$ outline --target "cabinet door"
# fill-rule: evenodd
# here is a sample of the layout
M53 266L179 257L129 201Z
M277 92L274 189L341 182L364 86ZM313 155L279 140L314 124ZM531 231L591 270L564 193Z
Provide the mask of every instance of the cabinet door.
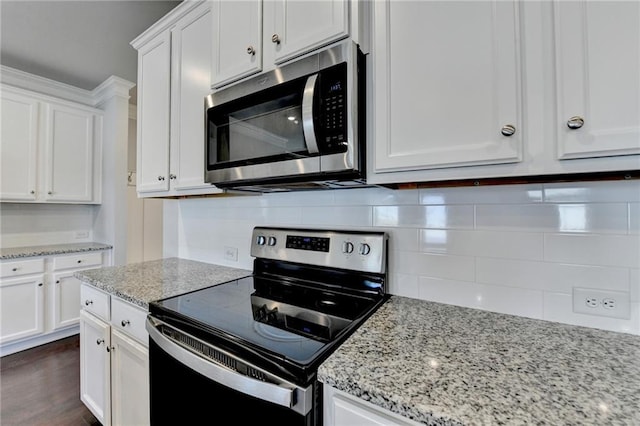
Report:
M522 160L522 136L519 31L519 4L512 1L424 1L381 1L374 3L374 39L373 54L374 107L373 134L376 172L429 169L446 167L517 162Z
M554 5L556 63L558 154L559 159L583 158L633 154L640 154L640 3L636 1L556 1Z
M43 303L44 297L44 275L40 274L21 278L5 279L0 280L0 344L40 334L44 331Z
M197 8L180 20L173 29L171 37L172 49L172 62L171 85L172 91L171 114L171 141L170 180L172 189L190 189L204 186L204 149L205 137L204 100L210 91L212 43L212 14L209 4L205 3L202 7ZM241 1L240 8L244 7Z
M114 425L148 425L150 421L149 404L149 378L148 349L115 329L112 333L111 370L112 398L112 421Z
M74 271L59 273L53 274L54 295L52 303L53 323L53 329L59 329L74 325L79 322L81 305L80 293L81 281L74 277Z
M85 311L81 311L80 316L80 395L82 401L103 425L107 426L111 424L110 373L110 357L106 349L110 347L110 328L108 324Z
M2 88L0 95L1 100L0 153L0 200L11 200L28 201L36 198L37 145L38 139L38 103L35 99L17 94Z
M54 104L44 104L46 121L45 132L45 175L44 200L51 201L87 202L92 201L93 181L94 113L66 106Z
M138 52L138 67L137 140L137 192L165 191L169 190L169 147L170 79L170 34L168 31L161 34L142 47Z
M252 0L237 2L225 0L215 0L213 4L213 33L212 87L216 88L241 78L258 72L262 70L262 0Z
M265 8L265 24L267 31L264 35L270 38L264 42L274 53L274 62L278 64L295 57L345 37L349 34L348 0L313 0L309 1L293 0L264 0L269 4Z
M326 426L350 426L354 425L363 426L417 426L419 423L377 406L367 401L362 400L330 387L325 386L323 391L325 396L324 415L324 421Z

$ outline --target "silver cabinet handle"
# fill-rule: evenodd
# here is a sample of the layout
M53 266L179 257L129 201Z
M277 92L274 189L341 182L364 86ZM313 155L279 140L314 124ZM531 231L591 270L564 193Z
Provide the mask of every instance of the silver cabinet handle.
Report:
M584 120L582 117L578 116L573 116L567 121L567 125L569 129L575 130L576 129L580 129L584 124Z
M281 41L279 35L277 34L273 34L271 38L272 43L276 44L280 44Z
M510 124L506 124L508 125L504 125L501 130L502 135L509 137L515 134L516 130L515 126Z
M251 55L252 56L256 54L255 50L253 46L248 46L246 50L247 54Z
M85 300L85 305L88 306L94 303L93 302L92 300L91 300Z
M130 321L128 320L122 320L121 323L122 327L125 327L130 324Z
M176 175L172 174L169 175L170 180L174 180L178 177Z
M96 344L99 345L105 342L105 340L103 339L97 339Z

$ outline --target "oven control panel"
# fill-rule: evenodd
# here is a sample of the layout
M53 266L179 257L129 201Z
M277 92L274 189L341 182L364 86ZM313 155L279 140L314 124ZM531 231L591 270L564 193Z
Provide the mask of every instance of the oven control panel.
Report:
M384 232L339 231L327 230L284 228L254 227L251 245L251 253L252 257L287 261L299 263L360 271L382 273L386 272L388 235Z

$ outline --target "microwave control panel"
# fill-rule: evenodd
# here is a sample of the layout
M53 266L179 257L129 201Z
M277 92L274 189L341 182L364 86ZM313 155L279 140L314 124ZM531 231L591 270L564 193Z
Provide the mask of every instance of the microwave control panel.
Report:
M319 80L320 98L320 114L316 119L320 123L321 134L317 136L318 142L321 147L320 150L324 153L333 153L346 151L347 139L347 77L347 66L344 62L321 71Z

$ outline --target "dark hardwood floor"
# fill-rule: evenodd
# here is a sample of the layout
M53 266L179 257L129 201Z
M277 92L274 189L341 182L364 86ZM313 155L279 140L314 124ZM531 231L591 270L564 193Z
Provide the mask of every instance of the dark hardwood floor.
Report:
M0 358L0 425L7 426L55 425L60 426L85 425L100 426L99 422L80 400L80 360L79 335L71 337L13 354Z

